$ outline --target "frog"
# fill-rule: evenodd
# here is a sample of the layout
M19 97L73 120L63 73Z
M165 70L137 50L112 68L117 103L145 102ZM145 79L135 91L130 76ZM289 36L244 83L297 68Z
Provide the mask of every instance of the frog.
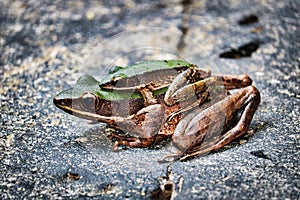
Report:
M53 101L55 105L70 114L83 118L97 122L104 122L117 129L136 133L144 138L148 138L155 133L164 117L164 107L158 103L147 103L147 98L143 97L144 92L138 92L150 86L152 87L151 96L160 96L160 101L162 95L166 90L172 79L180 73L193 65L187 62L178 60L170 61L153 61L136 64L124 68L116 67L111 70L106 80L98 81L91 76L87 75L80 77L74 87L61 92L54 97ZM120 79L122 81L126 80L127 86L121 89L109 88L108 86ZM141 80L145 79L150 74L156 80L148 79L138 85L132 87L128 87L128 83L134 83L137 77ZM201 71L204 77L209 76L209 72ZM165 74L168 74L168 81L159 81L166 79Z
M73 115L93 121L106 123L115 128L132 133L132 137L126 137L114 134L110 138L116 139L113 150L117 150L119 145L134 147L147 147L160 142L171 136L174 145L179 149L179 153L167 157L181 157L185 159L190 157L199 155L222 147L238 137L244 135L247 131L260 101L260 94L256 87L252 85L252 79L247 75L211 75L210 71L200 70L197 66L184 61L171 60L173 61L152 61L144 62L123 68L113 69L108 76L101 81L97 81L93 77L86 75L80 78L74 87L64 91L55 96L53 101L56 106ZM124 114L121 105L129 105ZM109 112L112 108L112 103L117 105L114 112ZM232 94L228 91L234 89L241 89ZM235 120L240 113L239 119ZM138 83L132 80L139 80Z

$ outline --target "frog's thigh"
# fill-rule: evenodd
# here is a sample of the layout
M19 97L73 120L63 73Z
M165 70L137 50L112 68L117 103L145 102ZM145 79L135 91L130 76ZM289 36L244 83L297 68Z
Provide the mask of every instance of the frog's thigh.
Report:
M187 151L187 155L181 158L181 160L185 160L186 158L194 156L203 154L208 153L211 151L219 149L223 147L232 141L246 133L247 129L244 128L240 129L240 126L236 127L238 126L235 127L227 132L221 137L220 138L213 142L211 142L200 147L198 151L194 149L193 149L190 151L194 153L188 153ZM243 126L242 123L241 125Z
M260 102L260 95L257 89L253 86L250 86L246 89L250 90L250 93L248 93L248 98L250 101L246 106L236 126L235 126L227 132L214 142L212 142L200 147L199 152L198 150L194 149L190 151L195 153L191 153L181 159L183 160L189 157L206 153L221 148L232 141L239 137L240 137L246 133L250 125L251 121L258 106Z

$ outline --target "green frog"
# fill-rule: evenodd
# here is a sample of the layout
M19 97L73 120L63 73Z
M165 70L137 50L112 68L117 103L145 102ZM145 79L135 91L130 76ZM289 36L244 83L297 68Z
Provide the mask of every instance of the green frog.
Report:
M255 112L260 102L260 92L252 85L252 80L246 75L212 75L210 71L199 68L195 65L181 60L161 60L143 62L125 67L116 67L112 69L107 77L101 81L97 81L93 77L86 75L80 78L74 87L64 91L55 96L53 101L56 106L73 115L97 122L104 122L117 129L131 133L133 137L126 137L112 133L111 137L116 139L114 147L115 151L121 145L132 147L147 147L160 142L168 137L172 137L173 142L180 151L174 157L183 156L184 159L218 149L246 133ZM231 95L229 90L242 88Z

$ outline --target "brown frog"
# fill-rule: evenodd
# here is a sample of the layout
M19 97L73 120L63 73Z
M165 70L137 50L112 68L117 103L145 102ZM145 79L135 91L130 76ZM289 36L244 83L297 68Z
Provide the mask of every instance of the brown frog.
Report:
M89 76L83 76L74 87L58 94L54 99L54 104L69 113L90 120L107 123L115 128L132 133L132 138L113 134L109 137L117 139L114 149L121 145L132 147L148 147L153 144L160 142L166 138L172 136L173 143L181 152L165 158L175 157L185 155L182 159L201 154L220 148L246 133L256 110L260 102L260 92L252 85L252 80L246 75L211 75L210 71L203 70L194 65L184 61L170 60L172 61L148 61L112 71L107 78L100 82ZM242 88L231 95L228 90Z

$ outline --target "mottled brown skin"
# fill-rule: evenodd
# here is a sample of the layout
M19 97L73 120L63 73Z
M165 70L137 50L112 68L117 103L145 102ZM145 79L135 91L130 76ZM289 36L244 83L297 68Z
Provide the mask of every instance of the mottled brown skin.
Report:
M260 102L260 92L252 85L252 80L246 75L218 75L204 80L204 84L196 82L187 85L188 89L183 91L184 95L192 88L192 93L196 92L202 94L206 92L215 97L212 99L205 98L200 101L196 101L198 106L185 109L191 102L187 101L177 102L174 105L168 106L165 101L158 100L164 108L166 121L155 136L147 138L120 138L115 144L114 149L117 149L118 145L124 145L132 147L148 147L153 144L160 142L167 137L172 136L173 143L181 152L174 155L166 156L163 160L170 158L174 158L182 156L181 160L194 156L207 153L213 150L221 148L232 141L246 133L248 129L254 114ZM220 85L225 87L222 94L219 93L215 94L214 90ZM228 90L240 88L245 87L232 94L228 93ZM168 116L178 112L179 114L169 119ZM177 86L182 88L182 83ZM209 102L203 104L204 100ZM184 112L179 111L184 109ZM195 90L195 84L197 87ZM177 97L181 95L180 93ZM241 114L239 118L240 111Z
M193 156L208 153L213 150L219 149L239 137L245 134L248 129L254 114L260 102L260 92L253 86L249 86L242 89L227 97L201 112L196 114L191 121L186 121L183 119L179 122L178 127L175 131L173 137L173 143L186 155L180 159L183 160ZM243 109L240 117L237 123L233 125L231 123L238 114L241 109ZM232 127L228 130L226 129Z
M254 114L260 102L260 92L252 85L252 80L246 75L211 75L206 73L203 78L203 71L197 74L198 68L190 68L177 76L169 85L168 91L157 96L153 94L148 86L136 88L143 94L143 98L132 99L116 101L110 101L101 100L96 96L92 94L86 95L90 98L79 97L78 99L53 99L56 105L67 112L80 117L91 120L106 123L117 129L132 133L133 137L126 137L115 134L111 134L108 138L117 140L114 146L115 150L121 145L137 148L138 147L144 148L160 142L166 138L172 136L173 142L180 152L174 155L166 156L164 160L180 157L184 159L201 154L204 154L220 148L246 133L248 129ZM243 88L231 95L227 90ZM124 105L128 106L124 109Z
M172 136L173 133L177 125L181 118L181 117L180 113L171 119L166 121L163 125L158 125L159 128L153 136L147 138L139 137L126 137L118 135L112 132L108 139L115 139L117 140L114 145L114 150L117 150L118 146L121 145L127 146L135 148L145 148L151 146L151 145L160 143L166 139ZM180 109L180 105L176 104L172 106L167 106L164 102L163 100L164 94L157 96L157 100L160 105L162 105L164 113L163 114L163 119L160 123L166 120L169 115L174 112ZM137 126L141 126L142 124L145 120L144 116L140 116L136 115L135 122Z

